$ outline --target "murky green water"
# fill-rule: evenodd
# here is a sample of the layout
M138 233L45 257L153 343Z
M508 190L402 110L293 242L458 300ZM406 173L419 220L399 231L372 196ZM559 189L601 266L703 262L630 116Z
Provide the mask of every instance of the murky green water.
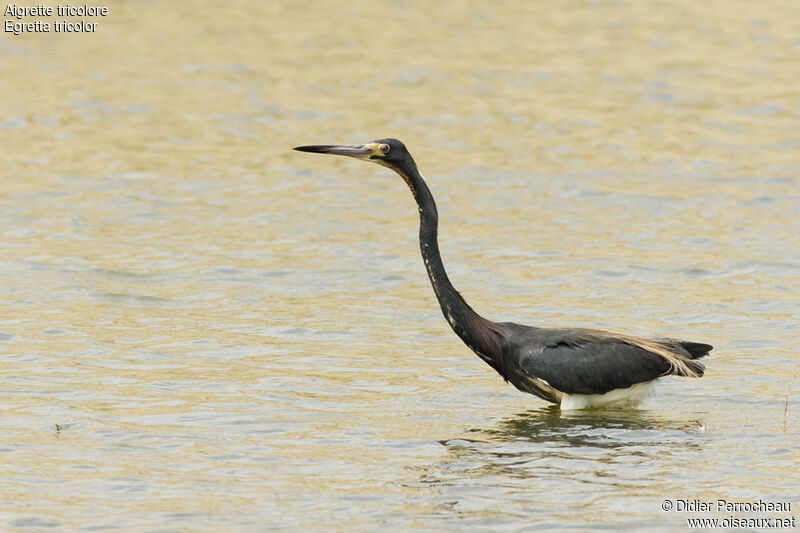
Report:
M800 278L800 25L792 2L732 3L334 2L232 2L114 2L95 34L4 34L0 46L0 359L0 529L169 531L358 530L687 530L686 517L728 517L731 513L663 512L663 499L791 502L791 513L732 513L737 517L800 515L800 360L797 355ZM417 212L403 181L383 167L292 152L298 144L363 142L390 135L406 141L439 202L441 248L452 279L471 304L489 318L549 326L574 325L708 342L716 346L702 381L666 380L655 399L636 412L561 412L506 385L446 328L417 253Z

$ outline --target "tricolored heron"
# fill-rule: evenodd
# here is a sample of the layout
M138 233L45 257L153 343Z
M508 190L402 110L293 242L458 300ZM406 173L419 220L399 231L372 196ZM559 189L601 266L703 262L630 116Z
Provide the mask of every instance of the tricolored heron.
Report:
M417 202L420 218L419 239L422 257L431 283L444 316L454 331L470 349L518 389L559 405L564 409L635 405L650 394L651 383L666 375L701 377L705 367L698 359L708 354L713 347L707 344L660 338L645 338L585 328L544 328L527 326L509 322L497 323L482 317L470 307L452 285L446 273L438 247L438 214L434 199L414 160L403 143L395 139L383 139L359 145L317 145L296 147L299 151L341 155L374 162L392 169L404 179Z

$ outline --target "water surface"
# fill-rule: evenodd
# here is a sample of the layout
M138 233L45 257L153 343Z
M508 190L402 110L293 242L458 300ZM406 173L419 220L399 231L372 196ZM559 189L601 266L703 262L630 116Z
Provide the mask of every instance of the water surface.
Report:
M646 3L296 2L210 2L118 2L94 35L5 34L0 44L0 246L0 406L0 523L4 529L179 531L346 530L686 530L686 517L719 516L661 511L663 499L789 502L800 509L800 361L797 356L800 278L800 90L800 29L792 3ZM505 384L449 331L430 290L416 242L417 211L403 181L383 167L290 151L298 144L362 142L388 136L402 138L415 156L439 203L441 248L452 280L473 307L490 318L547 326L582 325L714 344L703 380L665 380L654 399L634 412L562 412Z

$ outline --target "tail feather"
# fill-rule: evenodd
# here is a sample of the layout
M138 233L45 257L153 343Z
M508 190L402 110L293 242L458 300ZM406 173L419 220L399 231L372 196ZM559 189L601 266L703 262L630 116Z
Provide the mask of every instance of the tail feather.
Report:
M701 377L704 375L705 367L701 362L697 360L707 355L713 348L711 345L686 341L677 341L677 346L673 345L674 349L684 358L684 363L685 367L674 367L670 373L672 375L688 377Z
M689 355L691 359L696 359L701 358L709 354L709 353L713 348L712 346L707 344L684 341L680 341L680 345Z

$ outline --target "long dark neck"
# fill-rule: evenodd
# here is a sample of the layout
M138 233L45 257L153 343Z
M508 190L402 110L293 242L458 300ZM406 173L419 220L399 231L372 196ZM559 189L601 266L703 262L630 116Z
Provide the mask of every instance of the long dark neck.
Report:
M442 312L455 333L474 351L499 372L503 375L502 350L502 333L499 325L482 317L470 307L448 279L438 246L438 213L433 196L415 164L411 162L402 169L395 169L405 180L413 193L419 209L420 219L419 239L422 257L432 286L440 305Z

